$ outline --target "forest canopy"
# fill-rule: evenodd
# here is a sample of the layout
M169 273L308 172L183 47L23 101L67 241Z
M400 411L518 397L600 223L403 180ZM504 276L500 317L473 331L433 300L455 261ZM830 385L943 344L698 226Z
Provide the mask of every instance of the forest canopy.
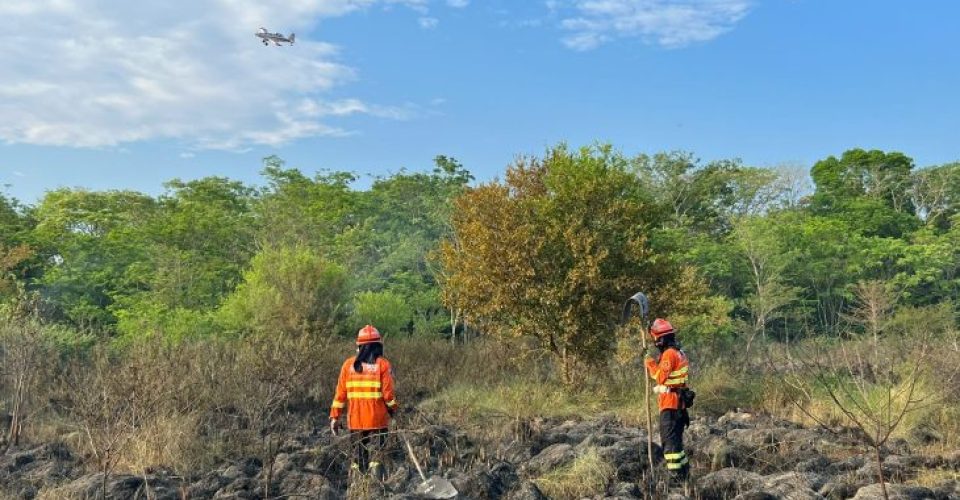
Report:
M960 290L960 163L919 168L903 153L853 149L817 162L810 171L751 167L736 159L703 162L684 151L627 157L608 144L572 149L560 144L539 157L521 158L507 168L503 179L480 183L455 159L438 155L431 171L397 173L375 179L368 189L355 189L355 173L334 171L308 175L273 156L264 160L263 182L256 186L221 177L169 181L158 196L126 190L53 189L32 206L0 195L0 301L7 310L29 304L45 319L106 337L129 339L154 334L172 337L285 333L324 336L346 335L367 321L385 325L387 334L434 337L504 335L538 338L559 352L573 345L589 359L614 325L616 304L637 288L650 290L661 313L673 315L690 339L727 337L789 339L837 332L857 306L857 292L869 283L895 298L903 308L945 307L957 314L953 300Z

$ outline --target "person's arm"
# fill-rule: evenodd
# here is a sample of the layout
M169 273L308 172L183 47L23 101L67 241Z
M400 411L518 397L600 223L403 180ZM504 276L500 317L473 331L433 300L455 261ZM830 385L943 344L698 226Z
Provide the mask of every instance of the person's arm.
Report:
M341 369L333 401L331 406L330 419L335 420L339 419L347 403L346 376L346 371L347 363L345 363Z
M393 415L397 408L398 404L395 396L393 374L392 366L384 359L385 369L381 371L381 390L383 399L391 416Z
M647 358L645 363L650 377L655 380L658 385L663 385L668 378L670 373L674 370L675 364L675 356L669 354L672 352L668 350L661 355L659 363L654 362L651 358Z

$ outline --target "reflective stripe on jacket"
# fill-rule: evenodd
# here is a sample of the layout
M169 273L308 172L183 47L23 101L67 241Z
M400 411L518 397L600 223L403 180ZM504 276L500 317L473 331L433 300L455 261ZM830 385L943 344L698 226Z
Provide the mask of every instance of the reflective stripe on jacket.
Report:
M339 418L345 408L347 412L347 427L351 430L370 430L387 428L390 416L387 408L394 410L397 406L394 390L392 367L385 358L379 357L375 363L363 363L360 374L353 370L354 356L345 361L341 369L335 395L331 408L330 418Z
M681 408L679 394L670 389L686 388L687 384L689 365L687 357L681 350L671 346L661 354L659 363L647 358L645 363L649 375L656 381L657 385L653 390L658 393L658 405L660 410L676 410Z

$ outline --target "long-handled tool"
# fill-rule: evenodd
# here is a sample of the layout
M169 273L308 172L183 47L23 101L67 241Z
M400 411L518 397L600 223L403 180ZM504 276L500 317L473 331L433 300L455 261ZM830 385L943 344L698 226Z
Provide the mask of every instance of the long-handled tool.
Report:
M438 500L455 498L458 494L457 489L447 480L439 476L433 475L428 479L424 474L409 442L401 432L400 436L404 443L407 451L417 470L422 482L415 488L415 494L424 498Z
M624 305L621 320L621 325L625 326L629 323L634 303L638 306L641 319L641 326L642 330L640 334L642 342L642 347L645 353L647 346L647 338L646 331L648 327L647 322L647 317L649 310L649 303L645 294L640 291L627 300ZM646 415L647 427L647 452L649 471L652 485L655 478L653 455L652 433L653 429L649 402L650 394L650 379L646 373L646 369L644 369L643 380L644 378L644 407Z

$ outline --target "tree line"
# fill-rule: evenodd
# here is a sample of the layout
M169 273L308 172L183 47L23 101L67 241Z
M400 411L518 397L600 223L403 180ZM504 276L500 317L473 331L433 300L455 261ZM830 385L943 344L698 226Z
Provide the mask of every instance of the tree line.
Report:
M527 338L562 359L590 361L610 349L618 304L636 290L648 291L656 311L673 316L690 339L792 340L844 331L865 307L865 293L879 294L902 307L932 310L955 321L960 275L960 162L920 169L903 153L856 149L818 161L810 171L750 167L737 160L702 161L684 151L628 157L607 144L574 149L559 144L540 157L523 157L507 168L502 179L476 184L471 173L453 158L439 156L431 172L401 172L376 179L367 190L354 189L355 173L332 171L309 176L273 157L265 159L262 185L254 186L220 177L168 182L159 197L131 191L53 190L32 206L0 196L0 299L8 311L29 303L43 318L94 334L130 340L151 333L172 337L283 332L341 336L370 321L390 334L457 337L467 327L472 334Z
M449 203L473 178L456 160L438 156L432 173L401 172L374 180L369 190L353 190L357 175L346 172L322 172L311 177L273 157L264 160L263 185L257 188L228 178L208 177L193 181L171 180L158 197L127 190L56 189L31 206L9 198L0 198L0 294L8 309L29 302L45 319L70 325L82 332L128 339L154 333L173 338L208 335L241 335L253 333L291 333L329 336L344 333L358 323L373 322L396 334L440 334L448 321L427 255L446 233Z

